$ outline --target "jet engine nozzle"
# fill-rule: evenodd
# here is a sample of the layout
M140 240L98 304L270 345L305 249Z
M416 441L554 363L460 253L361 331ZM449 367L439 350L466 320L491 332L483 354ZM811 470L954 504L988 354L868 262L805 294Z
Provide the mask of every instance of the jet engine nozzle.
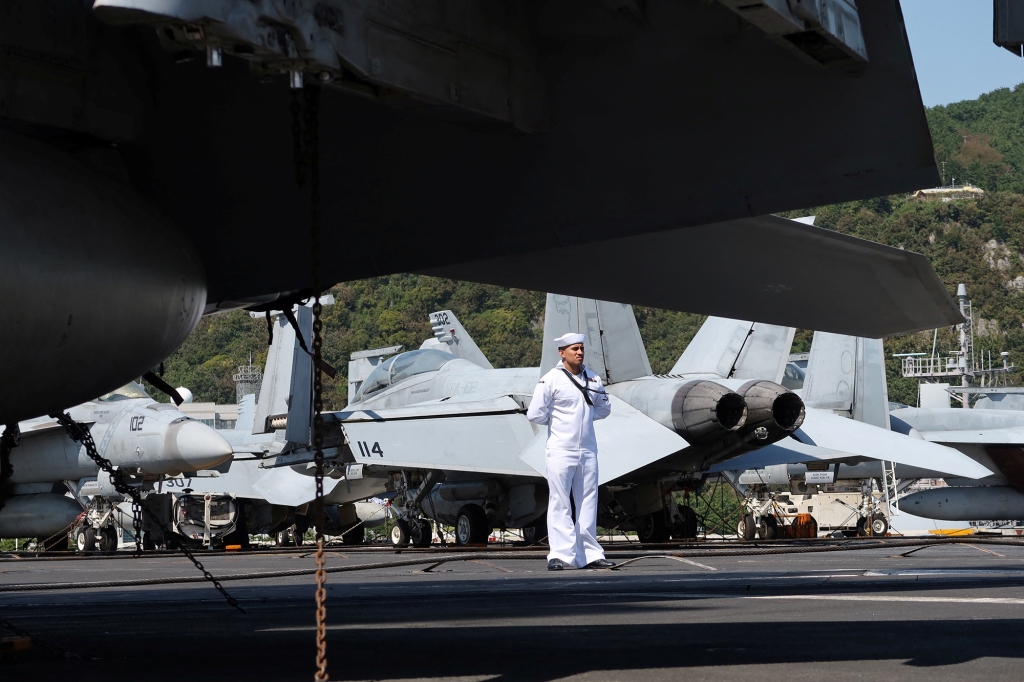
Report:
M805 417L805 405L799 396L780 385L770 381L754 380L744 384L736 391L745 399L748 411L744 430L751 430L762 427L767 428L769 433L768 439L777 440L800 427Z
M726 433L741 429L748 422L748 409L745 399L740 395L712 381L697 380L686 383L679 387L673 396L671 410L673 426L678 433L691 444L706 442Z

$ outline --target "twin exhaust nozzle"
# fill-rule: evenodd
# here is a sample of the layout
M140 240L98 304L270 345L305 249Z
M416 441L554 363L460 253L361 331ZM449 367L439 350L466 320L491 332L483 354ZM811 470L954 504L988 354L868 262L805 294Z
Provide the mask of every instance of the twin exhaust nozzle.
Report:
M729 433L749 434L759 440L777 440L800 427L805 417L805 407L800 397L780 385L770 381L756 380L745 383L735 391L710 380L696 380L682 384L673 396L671 410L673 426L678 433L691 444L704 444L718 439Z

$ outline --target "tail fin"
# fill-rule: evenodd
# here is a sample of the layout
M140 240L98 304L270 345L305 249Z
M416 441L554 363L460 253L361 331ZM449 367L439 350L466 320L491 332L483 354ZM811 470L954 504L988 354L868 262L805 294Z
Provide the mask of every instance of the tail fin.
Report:
M547 298L541 368L542 374L556 366L560 359L552 340L566 333L582 333L587 336L585 364L603 379L606 385L650 375L651 368L631 305L553 294L548 293Z
M437 311L430 314L430 321L435 337L440 343L445 344L451 353L456 356L474 363L485 369L492 369L492 366L451 310Z
M242 431L251 433L253 428L255 415L256 401L256 394L247 394L240 399L238 405L238 414L234 429L238 431Z
M883 340L833 334L819 331L815 332L808 360L802 397L808 407L830 409L839 414L880 428L889 429L888 399Z
M726 378L771 380L779 384L782 380L795 333L793 328L709 316L672 369L670 374L711 374Z
M274 338L269 351L262 382L259 400L256 407L252 434L269 433L284 426L287 440L297 443L309 443L312 420L312 358L301 347L296 333L282 314L273 315ZM312 312L309 307L299 305L295 310L295 317L303 339L308 344L312 337Z

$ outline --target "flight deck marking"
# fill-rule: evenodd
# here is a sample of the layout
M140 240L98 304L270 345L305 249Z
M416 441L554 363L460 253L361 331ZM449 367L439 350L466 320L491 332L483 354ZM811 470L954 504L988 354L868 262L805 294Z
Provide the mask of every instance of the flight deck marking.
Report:
M712 571L716 571L720 569L681 557L678 557L669 555L667 558L673 559L678 561L702 568Z
M989 604L1024 605L1024 598L972 598L950 597L926 597L881 595L877 596L863 595L768 595L766 596L742 596L746 599L777 600L791 599L796 600L864 601L877 602L906 602L939 603Z
M470 563L476 563L484 565L502 572L509 573L513 573L512 569L507 569L496 565L485 560L471 560Z
M1005 558L1005 555L1001 554L997 552L979 547L975 545L969 544L964 543L964 546L969 547L973 549L993 555Z

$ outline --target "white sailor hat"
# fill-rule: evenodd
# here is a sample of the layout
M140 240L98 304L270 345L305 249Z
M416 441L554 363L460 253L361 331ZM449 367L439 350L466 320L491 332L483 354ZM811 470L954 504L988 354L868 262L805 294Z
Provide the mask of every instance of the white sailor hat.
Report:
M558 338L554 339L555 344L559 349L576 344L580 344L585 343L585 335L577 333L568 333Z

